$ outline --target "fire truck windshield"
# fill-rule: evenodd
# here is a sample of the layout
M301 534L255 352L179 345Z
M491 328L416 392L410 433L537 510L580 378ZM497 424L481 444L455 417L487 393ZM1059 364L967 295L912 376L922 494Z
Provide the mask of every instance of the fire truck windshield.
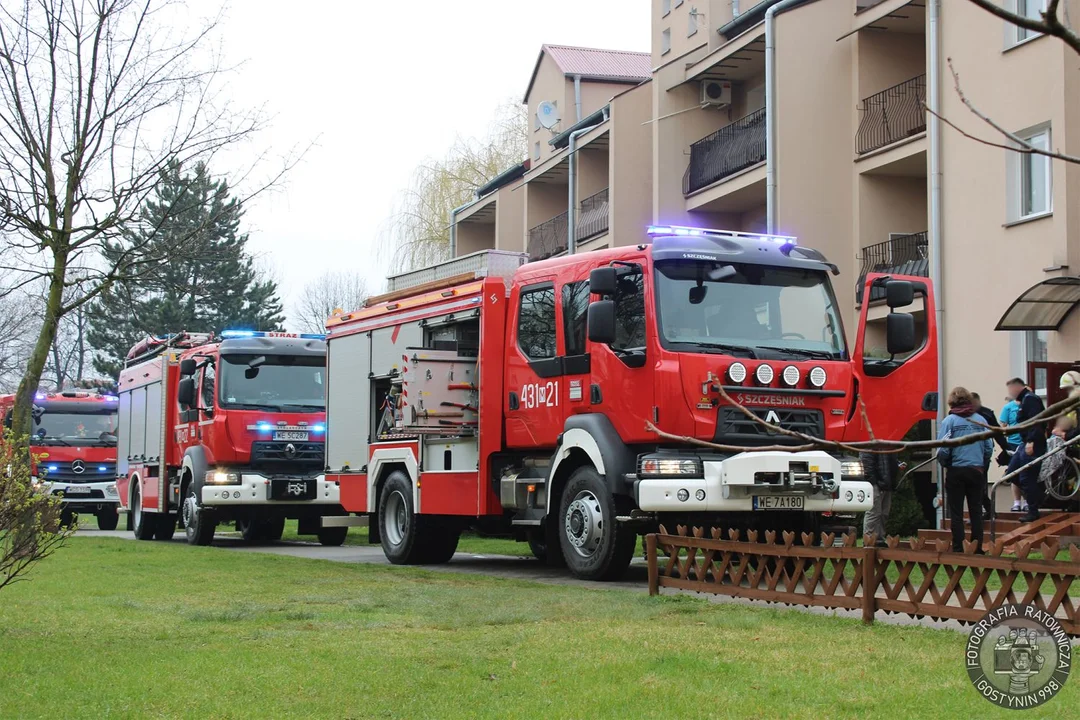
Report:
M53 444L60 445L92 445L96 444L115 445L117 441L117 416L115 412L107 413L71 413L47 411L40 414L35 414L34 423L34 444L45 445Z
M222 407L264 409L294 412L317 412L325 409L325 361L324 357L310 356L229 354L221 356L222 362L218 372L219 402Z
M834 297L826 273L822 271L742 263L690 262L680 260L657 262L656 282L661 341L666 348L685 351L714 352L752 357L765 353L801 358L844 359L846 347Z

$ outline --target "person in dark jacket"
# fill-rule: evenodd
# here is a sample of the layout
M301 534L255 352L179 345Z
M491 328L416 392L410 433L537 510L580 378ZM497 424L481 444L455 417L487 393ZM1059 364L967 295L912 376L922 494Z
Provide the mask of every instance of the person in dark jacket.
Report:
M893 493L896 488L899 472L903 466L896 453L880 454L861 452L860 457L864 473L864 479L874 486L873 507L864 514L864 535L875 534L877 546L885 547L886 525L891 507Z
M1044 424L1040 423L1021 432L1023 443L1013 455L1009 463L1007 472L1013 472L1046 452L1047 440ZM1019 484L1028 506L1028 512L1020 518L1022 522L1032 522L1039 518L1039 507L1042 497L1042 487L1039 481L1040 467L1036 464L1022 471L1013 482ZM1014 378L1007 383L1008 394L1019 403L1020 407L1017 417L1018 424L1022 424L1033 419L1045 410L1044 402L1019 378Z
M972 392L973 405L975 409L976 421L980 421L990 428L998 428L1002 425L992 409L983 405L979 393ZM999 448L1007 455L1014 450L1008 444L1005 434L994 437ZM989 520L993 511L988 493L983 502L983 514L984 520ZM988 461L984 470L988 482L990 462Z
M965 537L964 506L966 500L971 524L971 539L977 543L977 552L982 552L983 532L982 500L986 493L986 478L983 468L989 463L993 453L993 443L989 438L977 442L940 448L937 454L938 463L945 469L945 484L952 536L952 548L954 552L963 552L963 542ZM965 388L957 387L950 392L947 401L951 412L941 423L939 429L939 440L958 439L985 431L980 416L976 415L971 394Z

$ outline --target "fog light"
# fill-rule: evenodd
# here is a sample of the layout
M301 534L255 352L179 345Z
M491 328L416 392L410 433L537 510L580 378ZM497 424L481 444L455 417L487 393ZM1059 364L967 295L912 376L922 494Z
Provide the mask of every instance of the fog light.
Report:
M696 499L700 502L705 500L706 496L706 491L703 489L698 489L695 494Z
M860 490L857 494L857 498L860 503L865 501L866 497L866 495L864 491Z
M854 496L852 491L848 490L845 494L845 498L848 502L852 501Z
M240 497L240 493L239 491L235 491L233 495L234 499L239 499Z
M684 488L678 490L677 496L680 502L686 502L689 498L689 491Z
M105 493L110 496L118 496L118 492L115 483L108 485L105 489Z

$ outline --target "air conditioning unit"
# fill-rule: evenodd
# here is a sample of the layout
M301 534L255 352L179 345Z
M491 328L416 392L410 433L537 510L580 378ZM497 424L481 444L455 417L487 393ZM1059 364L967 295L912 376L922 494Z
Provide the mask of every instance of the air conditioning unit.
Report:
M732 99L732 83L729 81L705 80L700 83L701 93L701 105L717 108L725 108L731 105Z

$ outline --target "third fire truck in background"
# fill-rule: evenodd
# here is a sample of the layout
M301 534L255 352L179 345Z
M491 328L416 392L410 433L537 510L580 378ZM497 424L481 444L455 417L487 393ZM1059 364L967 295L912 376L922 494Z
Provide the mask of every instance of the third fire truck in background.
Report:
M814 531L825 514L855 513L871 507L873 488L862 479L858 459L820 450L742 451L765 446L795 446L804 441L771 430L743 412L779 427L830 440L900 439L913 424L936 413L936 356L933 294L926 278L869 275L854 346L850 349L829 277L838 270L822 256L791 238L678 227L654 227L634 245L529 263L523 254L486 251L390 279L390 293L328 322L327 480L340 485L344 508L373 517L370 534L395 564L448 561L463 529L527 539L538 557L566 565L580 578L605 579L619 576L631 560L637 535L665 523ZM887 316L871 324L869 298L886 299ZM703 448L681 438L709 441L725 448Z
M61 524L70 524L76 514L95 515L99 529L112 530L117 527L119 498L116 490L117 422L118 397L111 395L78 390L67 390L60 392L38 392L35 396L32 412L33 423L30 449L35 480L63 500ZM0 396L0 414L9 426L15 395Z
M137 539L170 539L179 524L191 544L209 545L219 524L234 521L246 541L272 541L280 538L287 518L299 519L299 533L316 535L323 545L342 545L350 522L340 506L338 485L320 475L324 467L326 347L323 336L230 330L220 336L186 333L145 340L130 351L119 381L119 498L131 515Z

